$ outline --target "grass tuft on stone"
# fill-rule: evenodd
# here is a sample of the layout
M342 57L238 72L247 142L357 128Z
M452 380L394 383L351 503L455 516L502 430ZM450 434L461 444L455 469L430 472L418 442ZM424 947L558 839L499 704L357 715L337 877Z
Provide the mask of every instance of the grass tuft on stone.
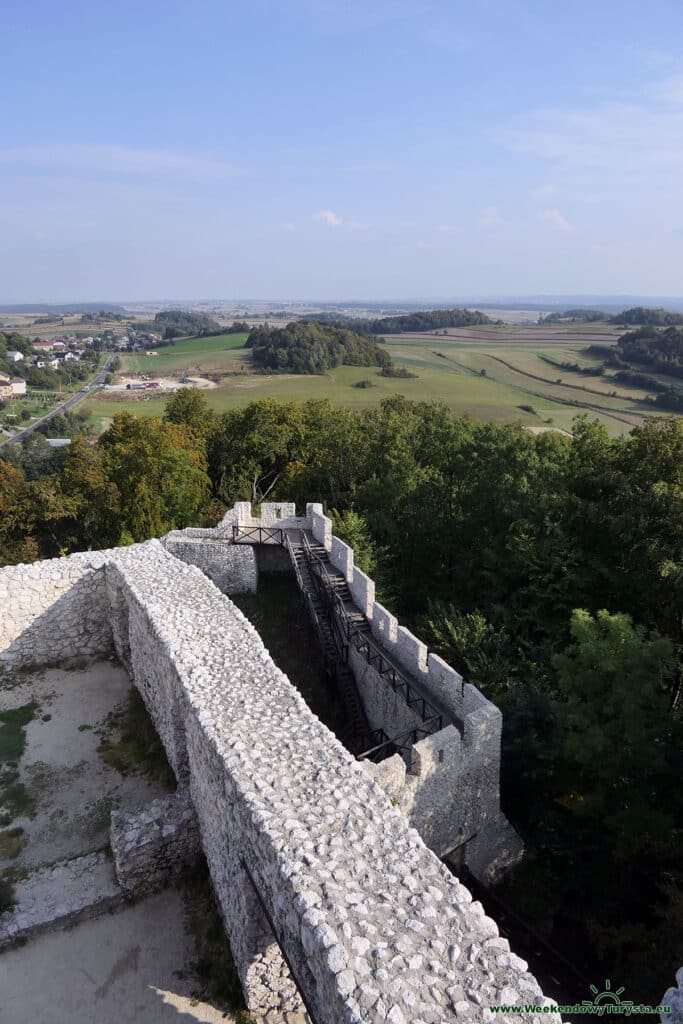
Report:
M101 740L97 751L105 762L123 775L138 774L158 782L171 792L175 787L175 777L168 763L163 746L139 693L135 688L131 688L126 701L122 707L110 713L99 733Z
M12 709L0 711L0 764L15 762L19 760L24 751L26 738L26 726L32 721L39 707L34 701L20 707Z
M15 906L15 899L14 888L12 884L4 878L0 878L0 914L10 910Z
M13 859L17 857L23 848L26 842L26 838L23 827L15 827L8 829L0 830L0 861Z

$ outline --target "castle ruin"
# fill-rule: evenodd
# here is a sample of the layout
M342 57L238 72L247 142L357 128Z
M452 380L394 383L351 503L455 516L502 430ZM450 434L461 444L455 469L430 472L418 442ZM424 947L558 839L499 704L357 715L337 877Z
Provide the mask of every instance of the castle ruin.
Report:
M121 892L132 897L160 888L203 850L250 1011L270 1021L310 1018L316 1024L514 1020L560 1020L526 966L443 859L483 880L493 879L521 856L521 842L499 808L501 712L376 603L373 582L354 565L353 551L336 537L320 505L309 504L303 517L288 503L264 504L257 518L248 503L237 503L215 529L174 531L161 540L0 569L0 667L10 671L115 653L144 700L177 781L177 792L138 810L112 813L111 842ZM227 595L257 589L259 572L293 571L317 636L354 715L357 729L346 748L315 716L287 677L276 667L257 632ZM18 937L11 913L0 916L0 944ZM492 1013L490 1005L531 1006L522 1013Z

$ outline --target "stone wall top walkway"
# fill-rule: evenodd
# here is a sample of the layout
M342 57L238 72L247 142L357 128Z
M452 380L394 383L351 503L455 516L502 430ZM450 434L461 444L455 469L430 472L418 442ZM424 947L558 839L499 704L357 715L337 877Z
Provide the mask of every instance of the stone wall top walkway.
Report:
M428 849L387 797L310 710L283 673L278 670L249 621L196 568L180 562L152 543L131 558L113 559L111 571L130 596L130 647L145 662L146 687L154 684L156 660L160 673L168 659L177 673L177 710L186 736L190 788L216 890L229 921L231 865L236 855L246 864L318 1022L407 1022L484 1021L492 1018L488 1004L545 1002L537 983L477 902ZM551 1020L553 1015L531 1013L520 1019Z

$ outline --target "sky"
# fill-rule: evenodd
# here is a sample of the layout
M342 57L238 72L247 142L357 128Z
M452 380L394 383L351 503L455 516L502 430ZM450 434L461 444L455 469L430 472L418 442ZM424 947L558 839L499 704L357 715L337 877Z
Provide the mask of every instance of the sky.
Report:
M683 8L679 0L444 0L117 0L116 5L77 0L5 0L0 68L0 302L185 299L409 299L585 293L683 295Z

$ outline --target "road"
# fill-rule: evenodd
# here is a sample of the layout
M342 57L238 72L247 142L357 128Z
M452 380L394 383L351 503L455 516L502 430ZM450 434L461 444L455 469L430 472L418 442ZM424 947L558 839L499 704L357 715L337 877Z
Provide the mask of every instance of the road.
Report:
M43 423L49 420L58 413L62 413L68 410L88 396L104 383L104 379L116 357L116 353L111 353L104 366L92 380L80 391L74 394L62 404L56 407L27 427L8 438L0 440L0 449L4 446L21 440Z

